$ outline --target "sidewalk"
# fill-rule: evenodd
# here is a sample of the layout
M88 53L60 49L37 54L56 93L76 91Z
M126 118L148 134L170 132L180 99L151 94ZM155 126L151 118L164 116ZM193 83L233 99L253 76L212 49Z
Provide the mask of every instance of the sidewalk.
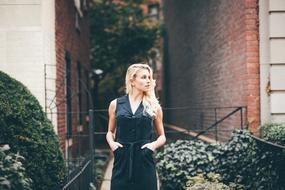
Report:
M100 188L100 190L110 190L110 184L111 180L112 170L114 159L113 155L109 162L107 166L106 173L105 171L104 179ZM158 188L157 189L159 190L160 189L159 187L160 185L158 175L157 173L157 184Z
M100 190L110 190L110 185L112 172L112 168L114 160L114 159L113 155L109 162L107 166L106 172L105 172L102 184L101 185Z

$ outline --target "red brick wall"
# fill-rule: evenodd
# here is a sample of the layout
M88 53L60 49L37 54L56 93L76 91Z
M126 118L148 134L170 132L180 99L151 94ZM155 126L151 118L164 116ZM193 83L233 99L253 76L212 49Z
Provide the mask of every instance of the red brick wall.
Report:
M77 100L76 96L77 88L77 61L80 61L82 70L81 75L83 81L87 82L88 78L86 74L90 69L89 56L89 33L88 16L87 11L83 11L84 17L80 19L79 23L80 27L80 33L76 30L75 25L75 18L76 10L74 5L74 1L64 0L56 0L56 10L56 22L55 26L56 32L56 66L57 70L56 77L57 77L56 82L57 95L56 99L57 105L58 132L62 149L65 153L66 127L66 117L65 88L64 82L65 76L65 52L67 51L71 56L71 74L72 82L71 80L72 88L72 112L75 112L72 116L72 128L73 134L77 134L77 119L76 115L77 109ZM82 111L86 112L88 111L87 98L87 93L82 86ZM75 139L73 139L73 146L76 146L77 143Z
M196 1L180 1L164 0L164 13L166 25L167 36L165 41L167 45L164 70L166 71L165 76L165 91L166 101L164 104L169 107L188 106L192 108L187 110L166 111L166 115L168 114L169 121L182 126L187 126L191 128L201 128L199 123L195 123L194 120L199 120L199 116L205 119L203 126L206 127L213 123L213 107L242 106L248 106L247 116L252 127L255 128L259 123L259 82L258 51L257 0L218 0ZM228 119L225 123L228 128L239 127L239 116ZM230 112L230 109L220 109L218 114L224 115Z
M246 34L245 32L246 38L246 55L247 77L247 96L248 116L248 120L250 125L253 132L257 132L256 130L260 123L260 97L259 88L260 84L259 61L259 39L258 22L259 24L258 17L258 0L245 0L246 10L245 16Z

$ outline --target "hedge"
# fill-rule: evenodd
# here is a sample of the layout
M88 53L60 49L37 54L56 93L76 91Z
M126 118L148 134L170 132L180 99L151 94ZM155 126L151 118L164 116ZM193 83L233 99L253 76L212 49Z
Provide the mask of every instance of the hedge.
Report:
M188 178L201 174L206 175L211 172L220 174L222 182L226 184L235 183L243 185L246 190L258 189L259 190L269 190L267 189L281 190L285 190L285 182L283 181L285 168L285 157L284 152L266 147L256 142L247 130L236 130L233 135L230 141L224 145L220 144L216 145L207 144L201 141L195 141L179 140L174 143L166 145L162 151L158 152L156 156L157 160L157 167L163 190L183 190Z
M285 123L264 123L260 128L263 138L268 141L284 146L285 146Z
M52 124L47 118L46 114L42 110L42 108L37 100L24 85L0 71L0 134L1 144L10 144L12 152L21 154L25 159L22 164L26 170L28 177L33 180L32 189L39 190L56 190L61 188L66 174L66 170L62 153L60 149L59 141L57 136L54 132Z
M0 148L0 190L14 190L18 189L25 190L32 190L31 187L31 179L27 177L27 175L25 169L22 164L22 162L24 159L21 155L12 153L11 154L9 145L1 145Z

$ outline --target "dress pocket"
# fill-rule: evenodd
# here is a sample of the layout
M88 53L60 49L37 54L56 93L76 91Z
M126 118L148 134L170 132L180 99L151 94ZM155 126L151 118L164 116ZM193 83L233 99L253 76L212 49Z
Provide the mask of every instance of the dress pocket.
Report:
M147 147L145 148L147 152L148 152L152 155L154 152L154 151Z
M142 155L143 153L143 160L145 160L146 165L150 166L148 165L153 166L155 164L153 155L154 153L154 151L146 147L143 149Z
M120 147L116 148L113 152L113 153L115 157L122 151L123 147Z
M120 148L119 146L113 151L114 155Z
M113 151L114 159L114 167L118 167L116 166L120 165L122 158L124 155L123 151L123 147L119 147L117 148Z

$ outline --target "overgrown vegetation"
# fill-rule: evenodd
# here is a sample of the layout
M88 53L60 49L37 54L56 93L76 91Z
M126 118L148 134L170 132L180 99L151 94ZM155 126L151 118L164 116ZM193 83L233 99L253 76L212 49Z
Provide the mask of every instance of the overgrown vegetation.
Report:
M265 140L285 146L285 123L267 123L263 125L262 125L260 129L261 129L262 135Z
M63 157L59 144L58 138L54 131L52 124L47 118L36 98L30 93L28 89L19 82L11 78L0 70L0 140L1 140L0 144L9 144L12 152L16 154L18 153L25 158L22 162L23 166L26 170L27 177L32 179L33 183L31 189L42 190L54 190L61 189L66 173Z
M31 187L31 183L32 183L31 179L27 177L26 171L22 164L23 159L25 158L18 154L11 153L9 145L1 145L0 148L0 189L3 190L14 190L18 189L25 190L32 190Z
M245 130L238 130L234 132L231 140L227 144L221 145L212 145L199 141L185 141L179 140L174 143L169 144L164 147L163 151L159 152L156 157L158 161L157 166L158 171L162 184L164 190L176 189L175 190L183 189L187 181L187 178L195 176L199 174L206 175L211 172L215 172L221 176L221 181L226 184L229 184L233 182L243 185L245 190L250 190L254 189L265 190L272 189L281 190L285 188L285 183L281 180L284 178L285 162L285 158L284 153L280 150L267 148L257 142L251 137L249 132Z
M162 185L164 189L176 189L178 190L183 188L189 176L195 176L203 172L208 172L212 171L211 165L208 164L214 159L213 153L215 153L213 147L201 141L195 141L179 140L174 143L169 144L165 145L163 151L157 153L156 157L158 161L157 166L158 171Z
M158 44L157 42L161 35L161 24L148 18L144 13L142 8L142 4L146 4L147 0L129 0L119 1L99 0L95 0L94 5L90 11L91 43L91 62L93 69L101 69L103 72L101 76L96 78L96 82L99 88L99 96L96 96L97 100L96 105L105 108L108 102L112 99L123 93L124 77L127 68L129 64L145 61L147 61L150 53L150 50Z

